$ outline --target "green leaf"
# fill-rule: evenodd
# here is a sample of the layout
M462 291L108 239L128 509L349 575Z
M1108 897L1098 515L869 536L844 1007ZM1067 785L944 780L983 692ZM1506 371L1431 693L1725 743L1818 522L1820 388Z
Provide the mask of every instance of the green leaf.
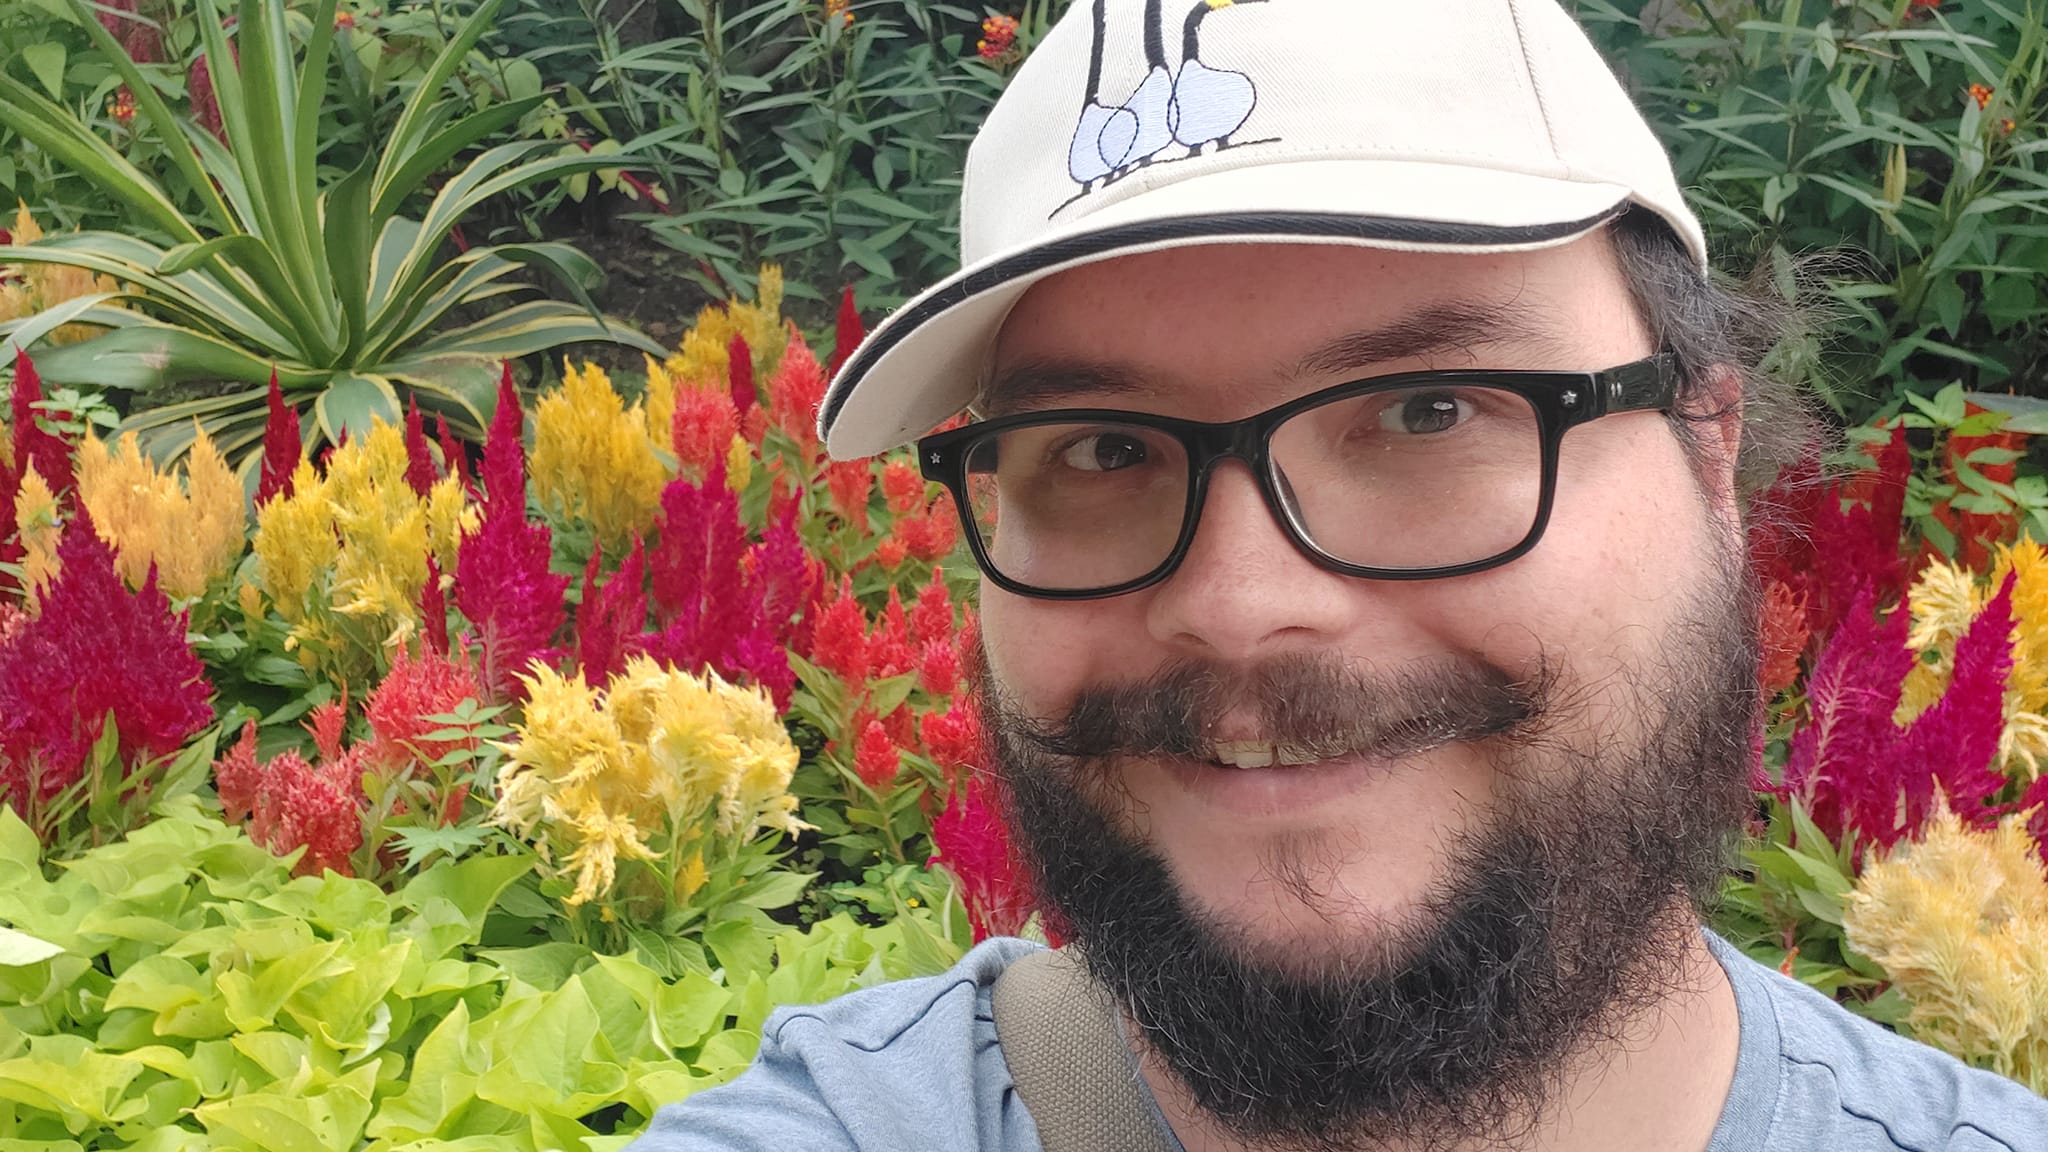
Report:
M18 968L36 964L55 956L63 954L65 950L60 946L12 928L0 926L0 967Z
M23 47L21 57L53 100L63 100L62 92L67 53L66 45L60 40L48 40Z
M733 897L737 902L763 910L772 910L785 907L796 902L817 877L812 873L797 873L777 870L744 882L733 889Z
M402 423L404 410L389 380L381 377L348 374L337 376L315 402L314 410L321 430L330 442L339 443L344 430L351 439L360 440L369 434L378 420L394 427Z

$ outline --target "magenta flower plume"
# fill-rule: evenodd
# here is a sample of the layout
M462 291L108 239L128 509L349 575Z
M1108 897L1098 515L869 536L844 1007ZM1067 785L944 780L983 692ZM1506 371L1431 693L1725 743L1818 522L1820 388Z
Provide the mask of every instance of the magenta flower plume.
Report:
M9 421L13 431L13 452L16 479L26 475L26 469L32 465L55 494L63 495L74 486L72 448L62 438L43 429L38 420L40 414L34 406L44 399L40 378L27 351L17 351Z
M445 414L437 414L437 437L446 474L461 477L465 488L473 501L479 497L474 481L466 466L467 460L463 446L453 433Z
M406 477L409 486L422 498L427 497L438 478L416 397L410 399L406 417L405 439L408 461Z
M976 943L995 935L1017 935L1029 920L1037 904L1027 871L1004 826L993 784L979 775L970 777L966 788L933 820L933 842L936 850L929 863L943 865L959 882Z
M1960 815L1982 822L1996 816L1991 806L2007 779L1992 766L2003 726L2003 690L2011 665L2011 576L1959 641L1950 686L1942 699L1902 731L1892 721L1913 656L1905 644L1908 622L1902 609L1880 620L1873 607L1878 590L1864 587L1815 661L1807 682L1809 721L1794 735L1784 778L1784 790L1803 801L1818 826L1832 837L1854 830L1861 842L1889 846L1917 831L1933 809L1937 790Z
M506 362L502 369L497 406L485 444L482 477L487 517L502 502L511 502L523 519L525 507L524 415L512 377L510 365Z
M151 571L141 590L130 594L114 568L112 552L99 537L88 513L81 510L58 546L61 573L43 594L39 614L26 622L0 652L0 793L19 806L33 784L37 801L46 801L79 777L110 713L115 721L123 759L167 756L212 719L211 687L187 639L187 614L172 612Z
M594 551L584 575L583 594L576 621L579 662L587 684L602 684L624 667L628 659L637 652L647 613L647 597L644 586L645 558L641 543L637 539L623 564L610 580L599 585L601 555Z
M263 454L256 503L260 506L279 496L293 495L293 476L304 450L299 416L296 410L285 402L274 370L268 388L268 415L263 438Z
M828 377L837 375L840 369L851 356L865 337L865 329L856 306L852 286L845 286L843 290L836 318L834 350L827 373Z
M788 604L803 592L802 585L788 589L791 541L776 539L750 550L735 494L727 487L722 463L715 463L701 486L679 477L664 490L658 548L650 556L653 596L664 629L644 642L646 653L675 667L693 671L710 668L731 679L754 682L770 689L779 707L786 707L795 682L787 660Z
M728 343L729 385L734 408L738 416L743 419L749 411L759 403L759 397L750 347L743 336L736 333Z
M567 618L562 598L570 578L551 573L551 534L545 525L530 523L526 517L523 444L523 417L507 364L501 379L499 403L485 448L483 472L485 487L483 520L477 531L463 540L457 554L456 601L481 648L481 679L495 700L513 699L524 690L518 678L537 659L550 662L558 655L550 645Z

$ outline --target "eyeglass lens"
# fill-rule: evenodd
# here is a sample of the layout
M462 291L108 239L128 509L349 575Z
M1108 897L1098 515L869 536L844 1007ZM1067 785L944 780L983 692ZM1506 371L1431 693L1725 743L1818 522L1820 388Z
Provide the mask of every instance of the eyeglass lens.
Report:
M1543 439L1540 418L1526 397L1487 385L1433 384L1339 398L1293 415L1272 432L1268 450L1271 485L1301 534L1318 550L1345 564L1389 570L1434 569L1484 561L1514 549L1533 529L1542 499ZM966 466L971 517L990 565L1013 583L1045 591L1085 591L1111 587L1148 576L1169 560L1182 532L1192 475L1187 449L1172 433L1138 424L1075 422L1031 425L992 434L967 448Z

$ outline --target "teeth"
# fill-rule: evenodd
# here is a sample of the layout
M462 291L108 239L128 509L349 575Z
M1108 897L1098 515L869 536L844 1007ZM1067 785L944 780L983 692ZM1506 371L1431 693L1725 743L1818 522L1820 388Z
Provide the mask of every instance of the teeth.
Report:
M1275 746L1267 742L1245 741L1218 743L1212 752L1218 762L1239 768L1262 768L1272 766L1276 757Z

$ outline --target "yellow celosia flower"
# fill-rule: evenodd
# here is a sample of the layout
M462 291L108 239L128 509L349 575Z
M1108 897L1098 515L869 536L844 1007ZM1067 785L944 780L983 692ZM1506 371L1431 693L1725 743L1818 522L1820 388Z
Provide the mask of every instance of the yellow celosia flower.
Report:
M795 799L787 793L798 756L765 693L729 685L714 673L693 677L639 657L601 691L542 666L534 668L518 740L505 746L509 757L492 820L526 839L575 878L571 906L612 896L621 860L671 861L662 890L685 900L702 884L706 834L741 843L763 829L796 830Z
M671 444L676 392L676 381L665 365L650 356L644 356L647 380L642 403L649 437L657 445Z
M340 549L334 526L334 511L321 479L309 461L301 460L293 476L293 495L273 498L258 513L253 549L258 560L261 589L287 621L296 623L304 618L307 600L316 576L331 567Z
M729 380L729 345L734 334L747 340L759 381L774 373L787 340L781 310L785 282L779 265L763 265L753 304L734 300L704 307L674 355L665 364L675 385L725 385Z
M185 465L185 485L170 471L160 471L141 453L135 432L125 434L114 452L94 436L79 447L77 490L102 539L116 550L116 567L129 587L140 588L154 565L162 590L176 599L200 596L212 582L230 572L242 556L246 526L243 487L204 431L199 429Z
M2021 816L2010 816L1992 832L1969 831L1944 805L1925 829L1923 840L1898 848L1886 859L1868 864L1845 904L1844 923L1850 945L1879 963L1913 1006L1906 1022L1916 1037L2024 1083L2037 1092L2048 1091L2048 884Z
M744 492L751 479L754 456L752 446L743 435L735 434L728 450L726 468L728 486L735 492Z
M535 409L535 439L530 471L535 490L543 504L564 518L588 524L607 551L621 552L653 527L666 474L639 408L628 410L601 367L588 363L580 370L564 364L564 386L541 399Z
M96 276L88 270L49 264L25 264L18 266L6 266L0 278L0 323L21 319L67 301L91 294L117 292L118 284L107 276ZM24 204L20 203L11 231L14 244L27 245L41 240L45 235ZM43 338L47 343L58 345L80 342L103 331L99 327L73 323L61 326Z
M0 418L0 472L13 467L12 449L13 436L5 420Z
M2013 647L2014 666L2008 680L2005 728L2001 738L2001 758L2022 765L2030 777L2039 775L2043 762L2048 760L2048 555L2037 542L2024 538L2002 550L1991 575L1991 588L1999 587L2009 572L2015 577L2012 598L2015 627Z
M60 573L57 549L62 535L57 498L37 468L30 464L19 484L14 507L19 542L24 550L22 561L22 581L31 610L35 608L41 594Z

